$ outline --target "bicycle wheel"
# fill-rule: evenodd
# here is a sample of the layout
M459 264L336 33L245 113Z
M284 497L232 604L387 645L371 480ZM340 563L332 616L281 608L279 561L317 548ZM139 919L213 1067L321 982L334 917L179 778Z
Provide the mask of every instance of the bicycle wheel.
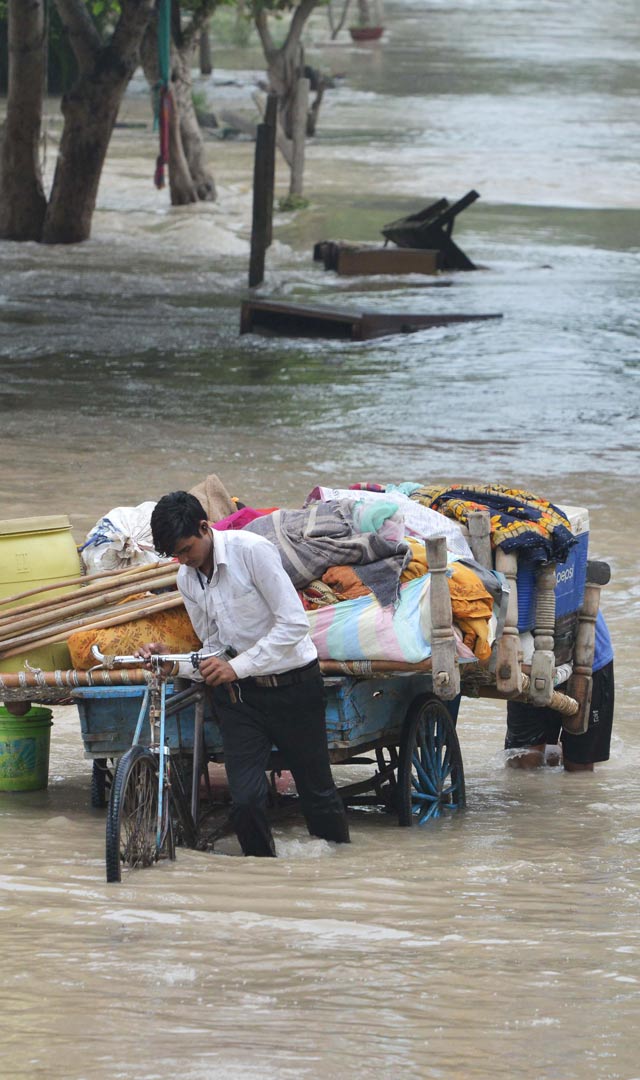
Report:
M106 838L106 874L108 882L120 882L123 864L132 869L150 866L164 853L170 858L175 858L172 827L166 799L159 849L157 843L158 786L158 766L156 758L150 751L134 745L119 761L112 786L107 817Z
M463 762L456 731L447 708L435 695L425 694L414 699L406 717L400 745L398 773L398 819L401 826L421 825L465 808L466 800Z

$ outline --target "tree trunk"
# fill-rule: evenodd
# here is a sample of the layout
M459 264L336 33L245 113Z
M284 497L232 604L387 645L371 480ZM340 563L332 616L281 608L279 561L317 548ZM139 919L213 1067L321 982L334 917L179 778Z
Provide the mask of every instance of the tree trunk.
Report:
M304 67L304 56L302 46L297 44L296 49L282 50L274 62L269 65L269 90L278 94L281 125L287 139L293 139L293 113L295 93L295 89Z
M189 165L184 150L181 133L180 116L174 93L172 91L172 103L170 119L169 158L169 180L170 200L172 206L187 205L198 201L197 191L190 172Z
M45 73L44 60L44 0L9 0L8 13L9 76L6 119L0 152L0 238L21 241L40 240L46 207L39 160L39 145L41 129Z
M169 181L171 205L184 205L198 201L214 201L216 196L214 179L206 164L202 137L193 105L190 61L193 56L193 46L185 46L183 51L177 49L172 41L171 50L171 87L173 103L171 118L169 157ZM157 41L157 20L152 20L145 34L141 49L141 61L147 82L153 87L158 82L159 76Z
M51 194L45 218L42 240L47 243L77 243L89 238L100 178L109 142L122 98L137 64L139 45L153 8L153 0L121 0L119 18L110 40L104 45L82 0L56 0L56 5L78 61L80 75L72 88L63 98L61 105L64 124Z
M301 39L305 23L320 0L301 0L294 11L287 36L283 44L277 49L270 32L266 13L263 8L254 14L254 19L268 67L269 91L278 95L280 122L286 137L292 139L292 116L294 99L297 82L304 72L304 54Z
M111 135L121 101L132 72L113 60L105 50L100 56L91 72L84 74L63 98L61 106L64 117L64 125L49 204L46 214L42 238L45 243L77 243L89 238L100 178Z
M180 49L176 49L173 57L172 74L172 87L178 110L182 146L197 197L201 201L216 201L216 190L213 176L207 165L203 138L193 103L191 67L193 56L193 47L185 46Z

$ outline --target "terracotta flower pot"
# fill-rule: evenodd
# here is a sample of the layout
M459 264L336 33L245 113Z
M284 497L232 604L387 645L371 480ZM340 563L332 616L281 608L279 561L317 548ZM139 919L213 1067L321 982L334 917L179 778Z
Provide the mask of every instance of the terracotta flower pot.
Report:
M368 41L380 39L384 31L384 26L352 26L348 28L353 41Z

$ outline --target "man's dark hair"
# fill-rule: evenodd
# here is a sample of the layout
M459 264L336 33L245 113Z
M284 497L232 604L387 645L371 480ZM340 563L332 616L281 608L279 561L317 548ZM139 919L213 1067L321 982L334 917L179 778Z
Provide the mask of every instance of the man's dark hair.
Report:
M156 505L151 515L151 527L154 546L158 553L165 556L173 555L178 542L187 537L200 535L200 523L207 520L207 514L199 500L194 496L185 491L176 491L163 496Z

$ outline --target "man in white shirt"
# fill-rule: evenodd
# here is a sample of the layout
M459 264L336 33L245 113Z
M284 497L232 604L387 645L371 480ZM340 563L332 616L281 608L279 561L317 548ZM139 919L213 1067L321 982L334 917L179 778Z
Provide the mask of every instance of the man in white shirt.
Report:
M222 733L226 769L232 798L231 819L245 855L275 856L275 848L266 813L268 790L266 771L272 746L278 746L292 772L310 834L332 841L349 842L349 831L344 807L332 778L326 736L323 682L305 611L273 543L250 532L211 530L199 500L180 490L161 498L150 517L155 550L179 558L178 587L204 651L220 654L202 661L197 674L187 662L173 674L202 679L212 688L213 702ZM153 643L140 650L141 655L166 651L161 643Z

